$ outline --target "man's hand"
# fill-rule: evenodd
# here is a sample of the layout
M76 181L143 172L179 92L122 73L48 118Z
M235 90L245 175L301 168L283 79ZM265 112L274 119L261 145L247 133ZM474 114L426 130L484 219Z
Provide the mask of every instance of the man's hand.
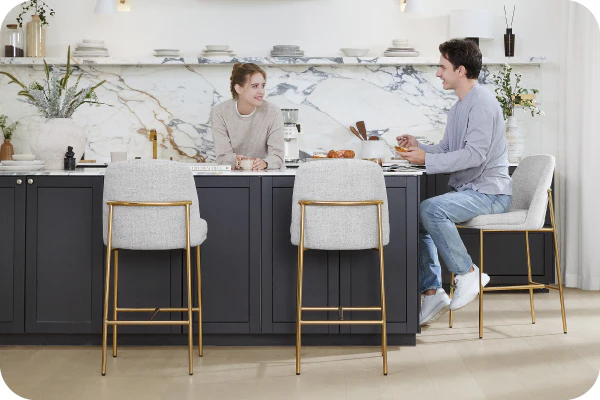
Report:
M237 154L236 155L236 159L235 164L233 169L241 169L240 161L244 159L245 159L249 158L243 155Z
M409 135L405 134L397 137L396 138L397 141L399 146L407 148L412 147L418 147L418 142L415 138L414 136Z
M267 163L263 160L259 158L255 158L257 159L254 159L252 170L256 171L257 170L263 170L267 168Z
M409 147L408 152L398 153L402 159L409 161L411 164L420 165L425 165L425 158L426 152L418 147Z

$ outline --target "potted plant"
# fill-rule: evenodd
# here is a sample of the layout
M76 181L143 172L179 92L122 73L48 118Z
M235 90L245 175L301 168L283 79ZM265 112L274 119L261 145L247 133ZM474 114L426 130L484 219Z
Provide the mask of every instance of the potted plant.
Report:
M14 83L21 87L18 95L24 97L21 101L36 107L41 114L45 118L45 122L37 129L31 132L31 151L37 155L39 159L43 160L47 169L62 169L64 155L68 146L73 146L76 156L76 160L80 159L85 149L85 136L82 128L77 125L71 118L74 112L83 104L92 104L99 105L104 103L99 103L95 90L105 82L104 80L96 85L79 89L79 84L83 74L79 75L75 85L68 87L68 81L73 72L70 65L70 48L69 46L65 76L59 77L59 68L55 67L50 68L44 60L46 78L41 83L33 82L28 87L22 83L9 73L0 71L0 74L6 75L10 80L9 84Z
M4 138L4 142L0 148L0 161L8 160L12 160L12 155L14 154L14 150L12 145L10 142L12 135L18 124L18 121L12 124L7 126L7 115L0 115L0 128L2 132Z
M521 82L522 74L515 73L515 79L513 85L512 76L512 68L509 64L504 64L502 70L492 75L492 81L495 86L496 97L503 111L504 118L506 122L506 131L508 143L508 156L509 162L519 163L523 155L525 138L523 134L519 131L515 114L515 109L520 108L531 113L532 117L536 115L544 115L546 114L535 105L535 95L540 92L535 89L525 89L521 87Z
M22 10L17 19L19 27L22 27L23 21L23 15L33 10L32 20L26 24L26 38L27 42L26 51L28 57L45 57L45 47L46 43L45 36L45 27L49 25L47 19L47 13L50 17L55 15L55 11L51 8L42 0L29 0L21 3Z

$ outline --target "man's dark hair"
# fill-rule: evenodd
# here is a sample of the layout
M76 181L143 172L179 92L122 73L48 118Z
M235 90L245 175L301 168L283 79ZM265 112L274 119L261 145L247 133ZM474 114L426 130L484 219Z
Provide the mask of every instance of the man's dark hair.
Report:
M455 70L462 65L467 70L467 79L478 79L482 66L482 55L478 46L475 42L468 40L454 39L445 42L439 45L439 51L443 57L450 61Z

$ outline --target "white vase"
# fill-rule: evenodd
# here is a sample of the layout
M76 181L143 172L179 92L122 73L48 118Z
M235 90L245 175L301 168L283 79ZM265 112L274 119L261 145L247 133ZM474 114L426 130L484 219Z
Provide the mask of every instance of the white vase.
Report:
M506 123L506 134L508 145L508 161L511 163L516 163L520 162L523 157L524 152L525 138L524 134L519 130L517 122L516 117L512 116L509 116Z
M68 150L68 146L72 146L75 154L76 163L80 159L85 150L86 141L83 129L79 126L70 118L56 118L52 119L48 119L31 132L30 143L31 151L36 155L37 159L41 160L45 162L45 169L50 170L60 170L64 169L64 162L65 154Z

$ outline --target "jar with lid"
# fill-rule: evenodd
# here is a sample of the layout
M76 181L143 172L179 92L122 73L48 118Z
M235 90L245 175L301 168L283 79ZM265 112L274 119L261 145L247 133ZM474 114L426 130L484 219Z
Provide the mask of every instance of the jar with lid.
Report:
M8 24L5 31L4 36L4 57L25 57L24 43L25 45L23 30L19 28L17 24Z

